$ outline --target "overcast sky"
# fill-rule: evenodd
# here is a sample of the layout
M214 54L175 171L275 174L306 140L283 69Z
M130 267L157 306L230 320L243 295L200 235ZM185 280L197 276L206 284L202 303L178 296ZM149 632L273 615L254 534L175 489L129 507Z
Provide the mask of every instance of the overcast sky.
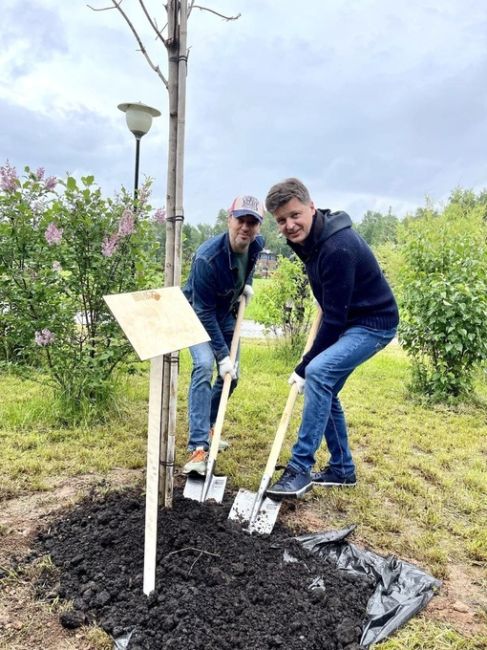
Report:
M367 210L389 210L401 217L423 204L427 195L438 205L458 186L479 190L487 185L487 2L483 0L207 0L206 6L229 15L242 14L232 23L195 9L190 17L184 200L186 220L193 224L214 222L219 209L228 207L236 194L249 193L264 199L270 185L290 175L304 180L317 206L347 210L357 222ZM121 102L141 101L162 111L141 143L141 174L154 177L154 207L165 203L167 136L167 91L138 50L133 36L117 11L92 12L82 0L2 0L0 67L0 163L7 159L18 168L44 166L48 175L93 174L105 193L111 196L122 184L132 189L135 143L117 106ZM133 18L154 60L166 71L166 51L154 39L142 16L137 0L125 0L122 5ZM162 0L148 0L146 4L160 25L166 22ZM111 0L90 0L94 7L108 6Z

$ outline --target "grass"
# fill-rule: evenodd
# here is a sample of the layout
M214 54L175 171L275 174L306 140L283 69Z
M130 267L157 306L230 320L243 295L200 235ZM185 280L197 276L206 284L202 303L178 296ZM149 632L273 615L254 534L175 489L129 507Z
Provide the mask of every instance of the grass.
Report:
M88 427L64 428L56 425L56 403L49 388L9 375L1 377L2 402L0 406L0 465L5 469L0 476L0 497L17 494L23 491L48 489L52 479L94 472L106 473L113 467L139 468L145 466L147 378L146 373L142 375L128 376L122 378L121 391L124 397L120 401L118 412L113 413L109 423Z
M483 635L477 635L471 638L466 638L447 625L436 624L423 618L415 618L390 639L389 639L375 647L381 650L485 650L487 637Z
M357 488L347 491L317 489L306 499L323 520L323 530L357 523L355 539L382 554L394 554L417 564L439 578L448 578L451 565L461 566L468 577L487 567L487 489L486 468L487 449L486 384L478 383L479 402L455 408L429 407L413 401L407 396L408 360L398 345L392 345L353 374L342 393L359 480ZM28 491L48 489L53 479L95 472L104 473L115 467L138 468L145 467L148 382L147 364L140 364L140 374L121 377L120 409L109 417L106 423L91 427L57 428L49 388L8 375L0 377L2 400L0 407L0 498ZM231 451L218 456L219 472L227 474L235 487L257 488L288 392L287 378L295 362L280 355L270 341L244 341L241 363L243 372L239 386L228 405L223 436L232 442ZM419 616L379 647L386 649L476 650L487 646L487 636L478 634L467 638L452 627ZM177 428L177 465L184 460L187 426L186 397L190 368L189 352L181 352ZM303 400L299 397L281 457L283 463L288 458L297 428ZM318 464L325 464L328 457L324 448L318 454Z

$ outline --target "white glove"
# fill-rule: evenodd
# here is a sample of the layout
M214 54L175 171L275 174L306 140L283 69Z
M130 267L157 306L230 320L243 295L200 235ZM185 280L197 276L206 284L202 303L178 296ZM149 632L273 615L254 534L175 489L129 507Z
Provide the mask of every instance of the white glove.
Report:
M305 383L305 379L303 378L295 372L293 372L290 376L288 380L288 384L293 385L291 384L296 384L298 389L298 393L301 394L304 392Z
M232 379L237 379L237 372L235 366L231 361L230 357L226 355L218 364L219 374L222 379L225 379L226 374L230 374Z
M244 287L242 294L245 298L246 302L246 305L248 305L254 295L254 291L251 285L246 284Z

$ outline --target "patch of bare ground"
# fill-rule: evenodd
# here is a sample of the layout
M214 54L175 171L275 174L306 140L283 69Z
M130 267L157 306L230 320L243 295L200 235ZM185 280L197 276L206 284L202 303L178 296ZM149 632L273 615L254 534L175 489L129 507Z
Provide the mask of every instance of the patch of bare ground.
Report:
M466 636L478 633L487 633L487 595L485 588L487 577L480 567L476 567L454 564L450 564L448 568L448 578L443 581L443 585L439 593L430 603L425 613L426 617L449 624Z

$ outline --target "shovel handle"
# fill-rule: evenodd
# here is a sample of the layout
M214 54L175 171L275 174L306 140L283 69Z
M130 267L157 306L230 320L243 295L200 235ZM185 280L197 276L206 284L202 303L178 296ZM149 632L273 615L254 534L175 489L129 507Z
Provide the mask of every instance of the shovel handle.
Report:
M209 460L215 460L217 455L224 419L226 409L228 401L232 377L228 372L224 378L221 396L209 452ZM240 331L246 305L246 299L242 294L239 305L236 323L232 339L230 351L230 360L234 365L237 355L240 336Z
M268 459L264 472L264 475L272 476L274 472L280 453L286 432L292 415L292 411L298 394L298 386L293 382L287 400L274 440ZM319 306L308 335L304 350L303 355L310 349L313 343L321 322L322 314L321 308Z

